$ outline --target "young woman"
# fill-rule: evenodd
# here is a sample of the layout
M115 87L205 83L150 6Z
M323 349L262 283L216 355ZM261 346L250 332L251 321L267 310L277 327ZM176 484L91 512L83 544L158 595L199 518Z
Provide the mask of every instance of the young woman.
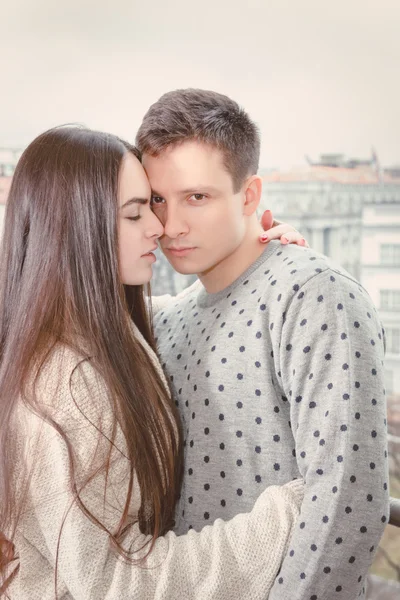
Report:
M265 598L279 570L298 512L303 493L301 481L266 489L250 512L178 538L172 531L175 502L179 493L182 461L182 444L179 421L156 354L143 286L150 281L157 239L164 231L150 208L150 187L135 148L115 136L67 126L48 131L33 141L23 154L16 169L8 199L1 254L0 311L0 596L15 600L80 599L199 599Z

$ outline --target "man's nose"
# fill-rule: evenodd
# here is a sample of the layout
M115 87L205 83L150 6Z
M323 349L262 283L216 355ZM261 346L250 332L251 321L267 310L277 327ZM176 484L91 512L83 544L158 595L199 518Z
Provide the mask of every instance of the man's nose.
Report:
M164 223L164 234L168 237L172 239L176 238L187 233L188 231L188 226L183 216L180 212L179 207L175 208L168 207L166 213Z

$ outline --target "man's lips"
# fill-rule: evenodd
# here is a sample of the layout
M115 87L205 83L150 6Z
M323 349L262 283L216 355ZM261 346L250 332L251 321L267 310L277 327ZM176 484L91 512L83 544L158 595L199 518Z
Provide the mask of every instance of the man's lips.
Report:
M191 251L195 249L194 247L175 247L171 246L164 249L167 251L176 256L184 256L191 252Z

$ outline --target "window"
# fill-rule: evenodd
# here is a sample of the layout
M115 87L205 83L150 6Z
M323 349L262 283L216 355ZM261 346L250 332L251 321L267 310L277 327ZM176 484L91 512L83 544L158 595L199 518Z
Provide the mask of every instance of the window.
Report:
M394 354L400 354L400 329L396 328L391 328L387 327L385 331L386 345L386 352Z
M400 265L400 244L383 244L380 246L381 260L382 265Z
M380 308L388 310L400 310L400 290L388 290L384 289L380 291Z

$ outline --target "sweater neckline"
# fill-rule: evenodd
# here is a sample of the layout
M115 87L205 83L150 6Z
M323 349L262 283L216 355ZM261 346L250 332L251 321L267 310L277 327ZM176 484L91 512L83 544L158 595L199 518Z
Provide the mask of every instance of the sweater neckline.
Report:
M208 293L204 287L204 285L197 295L197 305L202 308L210 307L217 303L221 300L225 299L240 285L263 264L276 252L280 245L279 241L270 241L267 245L262 254L232 283L221 291L214 293Z

